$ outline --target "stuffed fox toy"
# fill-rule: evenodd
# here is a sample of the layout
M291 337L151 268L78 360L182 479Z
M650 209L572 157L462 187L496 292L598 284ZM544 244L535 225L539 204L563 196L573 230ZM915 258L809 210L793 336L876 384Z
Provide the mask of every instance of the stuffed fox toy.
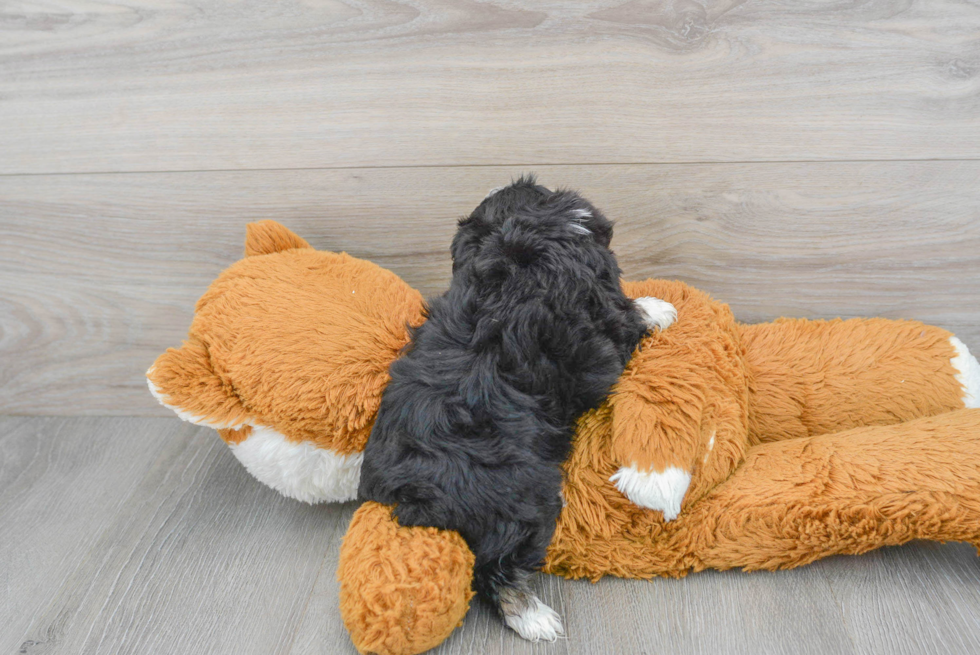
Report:
M543 570L571 578L680 576L707 568L773 569L795 567L832 554L855 554L916 539L980 542L980 366L964 344L944 330L917 322L874 319L815 321L786 319L750 326L736 322L727 306L678 281L624 282L628 295L658 297L676 309L676 321L646 337L605 405L580 418L572 453L565 465L564 507ZM200 300L184 346L163 353L146 373L151 393L185 420L215 428L250 474L283 494L306 502L347 501L356 497L361 459L388 378L387 369L409 339L409 327L423 322L423 297L391 272L348 255L317 251L278 223L265 221L247 226L246 258L224 271ZM341 614L359 651L395 655L422 652L441 643L464 618L472 595L473 556L458 533L397 525L388 507L369 502L357 509L342 546L339 569Z

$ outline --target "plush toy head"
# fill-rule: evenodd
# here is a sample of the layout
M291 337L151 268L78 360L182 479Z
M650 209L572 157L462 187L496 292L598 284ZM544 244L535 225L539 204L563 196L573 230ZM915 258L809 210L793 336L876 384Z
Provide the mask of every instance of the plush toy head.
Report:
M171 348L158 358L146 375L151 390L160 401L190 422L216 428L254 477L287 495L308 502L352 500L356 495L362 454L388 375L388 366L409 339L409 326L422 323L422 296L389 271L346 254L317 251L277 222L265 221L248 225L246 257L223 272L197 304L188 338L181 348Z

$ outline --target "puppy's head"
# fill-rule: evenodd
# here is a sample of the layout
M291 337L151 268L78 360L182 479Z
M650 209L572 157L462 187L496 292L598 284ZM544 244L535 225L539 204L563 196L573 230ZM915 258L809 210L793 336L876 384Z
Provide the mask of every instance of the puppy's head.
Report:
M461 219L452 244L453 271L473 261L484 248L497 246L491 237L521 235L521 241L543 239L596 244L608 249L612 237L613 227L611 222L587 200L574 191L561 189L554 191L538 184L533 175L526 175L507 186L493 189L471 214Z

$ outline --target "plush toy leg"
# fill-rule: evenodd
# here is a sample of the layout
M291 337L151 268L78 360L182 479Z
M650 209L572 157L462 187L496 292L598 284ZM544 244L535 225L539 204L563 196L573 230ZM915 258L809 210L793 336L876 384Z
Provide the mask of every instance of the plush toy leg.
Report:
M368 501L356 511L342 544L337 575L340 586L340 613L358 652L382 655L413 655L433 648L442 642L461 624L473 595L471 590L474 556L458 533L430 528L399 526L392 516L390 507Z
M650 281L624 285L654 329L641 345L617 385L611 398L613 413L611 456L619 466L611 478L617 489L637 506L659 511L665 521L672 521L679 515L682 505L697 499L729 475L741 460L746 444L746 410L747 387L738 339L738 327L728 309L701 292L676 282Z
M754 443L825 434L862 426L891 424L980 404L980 367L965 345L945 330L915 322L875 318L825 321L783 319L767 324L740 326L750 382L749 439Z
M742 467L733 476L684 514L679 529L690 531L698 569L742 567L751 570L795 567L833 554L857 554L883 546L901 544L913 539L968 542L980 547L980 410L968 409L897 425L861 428L840 433L760 445L750 450Z
M691 481L690 467L672 465L651 461L654 457L643 458L641 452L622 453L624 460L629 459L631 465L622 467L610 478L621 492L639 506L661 511L665 520L674 520L680 511L682 501ZM635 302L650 330L666 330L677 320L677 310L670 302L651 296L637 298ZM639 420L642 411L649 413L651 406L641 401L637 402L633 399L623 399L620 411L629 413L632 409ZM681 431L697 430L696 426L685 426ZM647 417L649 423L656 425L657 417ZM625 439L619 442L624 445Z

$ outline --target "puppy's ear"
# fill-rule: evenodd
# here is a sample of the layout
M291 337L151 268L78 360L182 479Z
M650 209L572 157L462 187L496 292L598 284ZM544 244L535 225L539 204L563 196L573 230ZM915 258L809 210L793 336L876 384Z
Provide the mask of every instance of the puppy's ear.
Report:
M613 223L598 211L594 211L593 220L588 223L588 227L592 233L595 240L601 245L606 248L610 247L613 234Z
M562 200L570 207L569 211L573 220L591 233L595 241L604 247L609 247L613 234L613 223L603 213L584 197L574 191L564 191Z
M247 413L229 385L225 384L213 370L207 347L199 340L191 336L181 348L171 348L157 358L146 374L149 389L161 404L175 412L181 419L200 425L218 429L241 427L248 420Z
M490 232L490 228L479 209L472 214L459 220L458 227L451 244L451 254L453 262L454 273L458 267L471 260L478 250L482 241Z
M246 228L245 255L252 256L270 254L290 249L303 248L310 248L309 244L303 239L279 223L271 220L264 220L257 222L249 223Z

